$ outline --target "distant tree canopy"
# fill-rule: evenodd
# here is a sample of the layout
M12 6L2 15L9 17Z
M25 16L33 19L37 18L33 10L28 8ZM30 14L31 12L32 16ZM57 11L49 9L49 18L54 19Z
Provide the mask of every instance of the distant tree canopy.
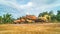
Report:
M51 22L59 21L58 22L60 21L60 10L58 10L56 15L54 14L52 10L48 12L47 11L45 12L40 13L38 17L42 17L41 16L43 17L45 15L49 15L51 20Z
M43 17L45 15L53 16L54 14L52 10L50 12L46 12L48 11L40 13L38 17L42 16Z
M57 21L60 21L60 10L58 10L57 13L56 17Z
M60 15L60 10L58 10L57 13L57 15Z
M47 11L45 12L40 13L38 17L42 17L41 16L43 17L44 15L48 15L48 12Z
M13 22L13 18L12 18L11 14L7 14L9 13L5 14L2 16L0 16L0 22L1 24L4 23L2 24L11 23Z

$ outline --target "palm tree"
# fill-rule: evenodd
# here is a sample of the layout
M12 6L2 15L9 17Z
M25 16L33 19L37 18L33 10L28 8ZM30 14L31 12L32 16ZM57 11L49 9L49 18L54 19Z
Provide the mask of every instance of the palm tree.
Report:
M3 22L6 23L12 23L13 19L11 16L11 14L7 14L9 13L3 15Z

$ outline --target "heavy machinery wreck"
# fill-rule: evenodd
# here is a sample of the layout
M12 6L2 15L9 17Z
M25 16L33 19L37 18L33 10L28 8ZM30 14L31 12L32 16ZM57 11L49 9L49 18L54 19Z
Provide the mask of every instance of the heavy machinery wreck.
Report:
M24 16L19 18L20 19L14 20L15 25L16 24L27 23L32 23L43 22L48 22L48 19L45 17L37 17L33 15L28 15Z

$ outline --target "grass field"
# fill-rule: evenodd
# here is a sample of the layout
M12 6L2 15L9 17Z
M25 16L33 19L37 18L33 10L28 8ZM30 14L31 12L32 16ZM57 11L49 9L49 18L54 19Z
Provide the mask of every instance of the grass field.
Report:
M0 24L0 34L60 34L60 23L45 23L43 24Z

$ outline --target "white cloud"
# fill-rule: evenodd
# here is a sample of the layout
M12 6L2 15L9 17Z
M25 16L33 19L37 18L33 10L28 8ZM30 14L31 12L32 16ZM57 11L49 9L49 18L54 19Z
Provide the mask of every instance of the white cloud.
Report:
M60 3L56 3L60 1L60 0L31 0L31 3L32 1L35 5L35 8L39 8L37 9L45 11L43 10L47 9L52 8L59 6L60 6ZM51 1L52 1L52 2L51 3ZM46 3L46 4L45 5L45 3ZM49 3L51 4L48 4Z
M32 7L33 5L33 3L32 2L28 2L28 3L24 5L20 5L20 6L22 9Z
M18 9L18 10L26 8L29 8L33 6L33 3L32 2L28 2L28 3L23 5L16 3L16 1L12 0L15 2L10 1L2 0L0 0L0 4L6 5L11 7L14 8Z
M17 0L0 0L0 4L6 5L12 7L12 8L16 8L18 11L23 10L27 15L27 13L37 15L41 12L42 12L49 9L50 11L52 7L53 8L59 6L60 6L60 2L59 4L60 0L55 0L57 1L53 0L29 0L31 1L25 4L19 4L15 1ZM54 2L51 2L52 1Z

